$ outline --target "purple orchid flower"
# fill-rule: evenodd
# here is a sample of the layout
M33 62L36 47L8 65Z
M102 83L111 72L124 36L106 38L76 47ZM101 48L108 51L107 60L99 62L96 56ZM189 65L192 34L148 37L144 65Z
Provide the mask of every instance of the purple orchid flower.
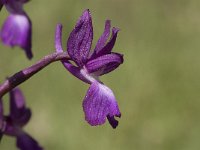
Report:
M21 92L17 87L10 92L10 113L8 116L4 116L3 113L3 107L2 100L0 100L0 128L2 133L6 135L15 137L17 142L16 143L17 147L21 150L42 150L42 147L39 146L36 140L35 140L22 129L24 125L25 126L27 124L31 117L31 112L29 108L26 108L25 104L25 100Z
M112 29L112 37L108 40L110 33L110 29L111 25L109 19L105 23L105 28L103 33L99 39L93 52L90 52L91 47L93 38L93 32L92 19L89 10L85 10L82 15L79 19L75 27L71 33L68 40L67 45L67 50L71 60L77 65L73 65L70 61L64 60L62 62L65 68L75 76L86 83L91 84L83 101L83 109L85 114L85 118L88 123L93 126L100 125L104 124L107 118L112 127L116 129L118 122L114 117L121 117L121 115L117 102L113 93L111 89L106 86L99 80L99 76L103 75L112 71L118 67L119 65L123 63L123 55L116 53L111 52L116 40L119 29L115 28ZM61 39L62 35L62 25L58 24L56 30L55 42L56 52L63 52Z
M1 0L0 3L0 10L3 5L4 5L10 14L5 21L0 32L0 38L4 44L12 47L16 46L20 46L25 51L26 55L30 60L33 56L31 49L32 31L32 25L31 21L23 9L23 4L27 2L29 0Z

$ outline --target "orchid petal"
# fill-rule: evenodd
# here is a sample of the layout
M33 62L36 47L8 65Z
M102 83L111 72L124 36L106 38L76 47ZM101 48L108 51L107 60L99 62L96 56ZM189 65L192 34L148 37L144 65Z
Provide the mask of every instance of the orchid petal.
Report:
M5 120L6 124L5 122L4 133L5 135L14 136L16 136L19 130L22 130L20 128L16 128L16 126L14 125L12 120L10 116L5 116Z
M82 73L81 72L81 68L73 65L72 63L71 65L71 62L67 60L63 60L61 61L64 67L73 75L79 79L89 84L90 84L90 81L86 79ZM56 51L57 53L61 53L63 52L62 45L62 39L61 41L62 33L62 25L58 24L56 28L55 41L55 45Z
M108 39L110 35L111 21L110 20L106 20L105 25L104 31L100 38L99 39L97 43L93 53L91 57L92 58L93 56L94 58L96 54L98 54L101 49L105 46Z
M62 43L62 24L57 24L56 28L55 37L55 46L56 52L63 52Z
M29 59L31 59L33 55L32 56L31 45L31 25L32 27L30 19L25 15L12 14L11 13L4 23L0 33L0 37L2 41L4 44L12 47L15 46L19 46L24 49L26 54Z
M92 21L91 16L89 10L85 10L82 15L79 19L74 29L71 33L67 42L67 48L69 55L74 62L79 66L83 66L83 64L87 61L91 46L93 37L93 32Z
M76 77L84 82L88 83L88 84L92 83L83 75L85 74L82 73L80 68L73 65L67 60L63 60L62 62L65 68L72 74Z
M26 108L25 103L25 99L21 91L17 88L13 89L10 93L10 116L14 123L15 124L22 126L26 124L30 119L31 115L31 112L29 108Z
M90 87L87 93L83 102L83 109L85 114L85 118L88 123L93 126L104 124L106 120L106 116L107 117L109 118L109 122L113 128L116 128L118 124L118 121L114 119L115 115L116 117L120 117L121 115L117 102L113 93L111 89L110 89L106 86L102 84L97 82L93 82ZM111 118L115 121L110 121L110 119Z
M43 148L39 145L37 141L27 134L25 133L23 133L17 136L17 144L16 142L17 147L21 150L42 150Z
M123 55L116 53L112 53L110 54L104 55L92 60L88 61L86 65L85 66L88 72L91 73L95 74L96 76L100 76L104 74L108 73L116 69L119 65L123 63Z
M112 31L112 35L109 41L102 49L97 52L99 53L96 53L95 58L106 54L110 54L115 44L118 32L119 32L119 29L117 28L113 28Z

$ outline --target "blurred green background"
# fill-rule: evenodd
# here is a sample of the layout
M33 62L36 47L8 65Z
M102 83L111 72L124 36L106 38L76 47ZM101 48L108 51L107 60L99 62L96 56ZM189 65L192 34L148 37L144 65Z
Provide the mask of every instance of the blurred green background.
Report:
M54 31L57 23L63 23L63 41L65 44L69 34L84 9L89 8L93 17L94 35L93 48L104 27L104 22L107 18L112 20L112 25L121 28L114 51L124 54L125 62L118 69L111 73L102 77L102 81L111 88L114 92L118 101L122 115L118 128L114 131L107 122L104 126L90 127L84 119L84 114L82 110L82 101L89 86L78 80L65 70L61 63L53 63L26 82L20 86L27 100L27 105L30 106L33 112L33 116L30 122L25 129L38 140L43 147L48 150L122 150L200 150L200 144L200 49L200 0L55 0L33 0L24 6L33 23L33 47L34 59L30 61L27 60L22 50L18 48L13 49L0 45L0 81L3 82L6 77L34 63L45 55L52 53L54 50ZM15 150L15 140L10 137L4 137L0 146L0 150ZM4 8L0 14L0 26L8 14ZM8 96L5 96L4 101L7 101Z

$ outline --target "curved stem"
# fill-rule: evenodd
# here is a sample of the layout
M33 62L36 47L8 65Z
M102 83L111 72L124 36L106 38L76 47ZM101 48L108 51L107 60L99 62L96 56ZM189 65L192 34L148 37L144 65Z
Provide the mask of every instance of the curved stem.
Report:
M16 73L7 79L4 83L0 85L0 99L8 92L14 88L27 80L35 74L53 62L60 60L68 60L70 59L67 53L68 52L64 52L58 53L56 52L46 56L37 62L33 65L22 70Z

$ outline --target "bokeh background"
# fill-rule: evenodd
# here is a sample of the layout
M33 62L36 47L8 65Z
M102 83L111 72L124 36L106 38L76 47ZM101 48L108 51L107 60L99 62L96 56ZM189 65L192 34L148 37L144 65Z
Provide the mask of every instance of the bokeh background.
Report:
M118 69L111 73L102 77L102 81L111 88L114 92L118 101L122 114L118 128L113 131L108 122L102 126L94 127L89 126L84 119L84 114L82 110L82 101L89 86L78 80L65 70L61 63L53 63L26 82L20 86L27 100L27 105L30 106L33 112L33 116L30 122L24 129L36 138L46 150L120 150L200 150L200 29L200 0L55 0L33 0L24 6L33 23L33 46L34 58L30 61L27 60L22 50L18 48L13 49L0 45L0 81L3 82L6 77L34 63L45 55L52 53L54 50L54 31L57 23L62 23L64 27L63 40L65 44L69 34L84 9L89 8L93 16L94 36L93 48L104 27L104 22L107 18L112 20L112 25L121 28L114 51L124 54L125 62ZM15 150L15 140L10 137L4 137L0 145L0 150ZM0 26L8 14L4 7L0 15ZM5 105L8 99L8 95L4 97Z

